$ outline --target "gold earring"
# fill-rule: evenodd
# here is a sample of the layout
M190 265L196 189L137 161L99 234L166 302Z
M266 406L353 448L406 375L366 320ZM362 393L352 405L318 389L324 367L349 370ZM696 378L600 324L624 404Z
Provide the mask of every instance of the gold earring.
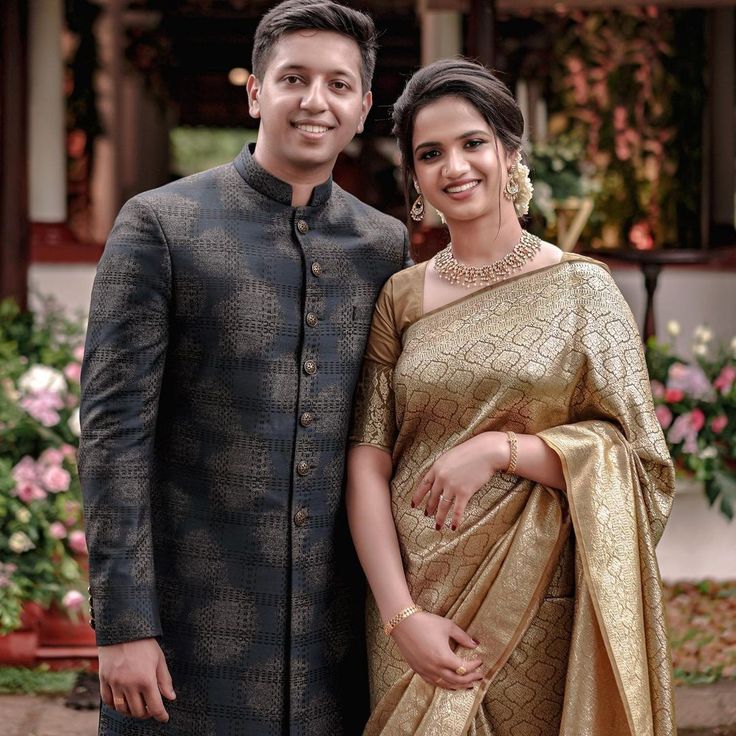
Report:
M410 216L413 221L418 222L422 221L424 214L425 209L423 197L421 192L410 209Z
M507 173L507 180L503 192L506 199L514 201L520 190L519 175L519 171L518 167L519 163L519 155L517 151L514 156L513 164L509 169Z
M434 208L434 209L438 216L442 224L442 225L446 225L446 220L444 214L440 210L435 207Z

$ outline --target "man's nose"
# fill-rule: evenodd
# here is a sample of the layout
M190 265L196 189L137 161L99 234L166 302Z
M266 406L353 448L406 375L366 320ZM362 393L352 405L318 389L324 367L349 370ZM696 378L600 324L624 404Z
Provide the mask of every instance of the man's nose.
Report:
M326 97L324 88L321 82L315 81L306 88L304 96L300 105L301 109L308 110L314 112L320 112L326 109Z

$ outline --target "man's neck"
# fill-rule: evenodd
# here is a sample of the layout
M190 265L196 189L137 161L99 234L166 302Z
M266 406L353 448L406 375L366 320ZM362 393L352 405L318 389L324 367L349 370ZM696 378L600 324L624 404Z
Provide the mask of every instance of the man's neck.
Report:
M327 181L331 175L334 162L329 163L306 171L300 168L291 166L282 162L275 161L256 146L253 156L254 160L266 171L273 176L289 184L292 188L292 207L301 207L307 205L315 187Z

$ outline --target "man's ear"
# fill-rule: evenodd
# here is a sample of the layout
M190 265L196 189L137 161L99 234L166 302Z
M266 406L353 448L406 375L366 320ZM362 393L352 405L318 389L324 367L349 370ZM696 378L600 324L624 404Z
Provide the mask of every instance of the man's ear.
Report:
M259 100L261 84L254 74L251 74L248 79L246 85L246 89L248 97L249 109L249 113L252 117L257 119L260 118L260 104Z
M361 112L360 121L357 131L357 133L362 133L364 129L365 121L373 103L372 92L368 91L363 97Z

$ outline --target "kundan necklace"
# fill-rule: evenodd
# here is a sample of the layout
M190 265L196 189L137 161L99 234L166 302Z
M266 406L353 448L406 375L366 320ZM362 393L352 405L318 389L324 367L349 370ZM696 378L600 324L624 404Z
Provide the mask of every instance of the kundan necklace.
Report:
M453 284L460 284L467 288L478 286L486 286L509 277L515 272L519 270L541 250L541 240L536 236L522 229L521 239L511 251L498 261L482 266L472 266L461 263L454 256L451 243L436 255L434 261L435 271L439 277Z

